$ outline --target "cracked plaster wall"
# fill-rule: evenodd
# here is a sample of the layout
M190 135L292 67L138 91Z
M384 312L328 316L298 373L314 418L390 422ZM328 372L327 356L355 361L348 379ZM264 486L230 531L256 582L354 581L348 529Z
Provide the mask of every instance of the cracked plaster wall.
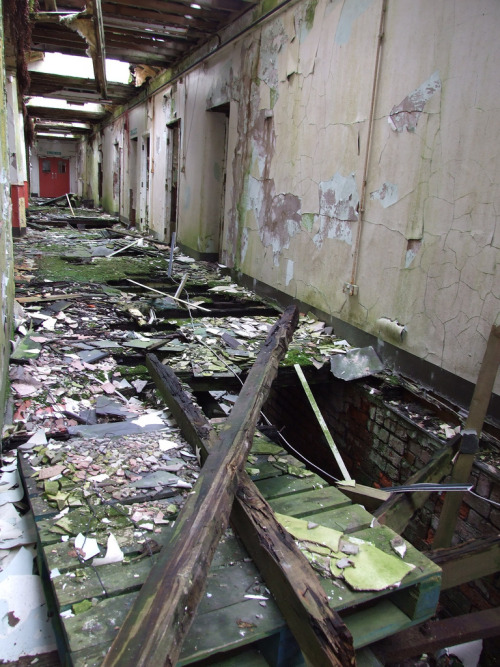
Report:
M408 329L404 340L390 342L427 361L471 381L475 382L489 332L500 306L497 260L500 234L497 218L500 165L495 139L500 130L498 109L500 50L497 34L500 23L500 5L494 0L436 2L403 0L388 4L376 94L357 276L358 296L350 297L343 292L344 282L350 282L356 248L374 72L382 0L310 0L290 5L156 94L154 121L149 110L144 130L151 131L154 156L152 227L160 236L164 225L164 196L168 147L164 138L166 124L177 118L181 123L178 239L198 252L218 252L222 262L320 310L382 338L376 324L380 317L398 321ZM228 135L222 140L221 115L206 111L223 103L229 106ZM225 193L216 177L225 170ZM225 165L219 147L228 146Z
M367 177L367 191L356 281L360 295L348 298L342 291L343 282L350 280L357 227L381 2L318 2L311 13L311 3L299 4L244 40L231 61L241 61L237 143L233 163L233 204L227 220L223 261L241 271L377 336L377 320L383 316L405 324L408 332L404 341L389 340L411 353L471 381L476 380L489 331L500 308L500 284L497 259L500 234L497 215L500 167L494 139L500 130L498 111L500 52L495 35L500 25L500 6L494 2L413 3L404 1L388 5Z
M0 20L0 91L0 153L0 274L1 278L0 295L0 430L2 430L4 422L4 409L8 387L8 368L10 352L10 342L12 331L12 324L14 293L13 258L12 249L11 207L10 192L9 165L9 150L7 134L7 110L3 31L3 22ZM2 0L0 0L0 13L2 8Z

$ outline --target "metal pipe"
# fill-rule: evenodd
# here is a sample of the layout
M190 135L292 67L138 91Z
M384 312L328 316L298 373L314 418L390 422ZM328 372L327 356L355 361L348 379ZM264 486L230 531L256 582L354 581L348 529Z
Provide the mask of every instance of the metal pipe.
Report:
M387 0L382 0L376 55L374 70L373 82L369 116L368 133L363 172L362 186L360 198L358 223L357 227L353 258L353 262L350 282L352 286L356 284L359 260L359 251L364 217L368 168L372 139L376 94L378 86L380 60L384 30L385 16L387 8Z

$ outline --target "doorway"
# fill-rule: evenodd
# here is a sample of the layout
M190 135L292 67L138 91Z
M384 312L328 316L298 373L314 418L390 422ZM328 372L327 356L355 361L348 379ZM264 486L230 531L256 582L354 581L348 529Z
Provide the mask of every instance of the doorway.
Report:
M180 132L181 126L179 120L167 125L167 142L168 156L166 185L166 223L165 238L169 239L173 232L177 230L178 213L179 175L179 162Z
M217 190L214 194L216 196L218 204L216 221L218 226L217 235L217 251L220 257L223 247L224 222L225 212L227 159L229 130L230 106L229 102L207 109L212 116L212 121L211 134L213 139L212 148L212 155L216 166L217 176L216 186Z
M48 197L52 198L61 196L70 192L69 159L65 159L50 157L46 157L39 160L39 171L40 197Z
M148 228L149 220L149 200L150 178L150 135L145 135L142 141L141 168L140 191L140 229L143 231Z

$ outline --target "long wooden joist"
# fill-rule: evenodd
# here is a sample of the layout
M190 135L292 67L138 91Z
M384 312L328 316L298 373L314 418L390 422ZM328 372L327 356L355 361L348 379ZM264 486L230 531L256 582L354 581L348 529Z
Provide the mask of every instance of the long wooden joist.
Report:
M474 540L451 547L435 549L425 555L431 560L442 568L442 580L441 589L445 590L493 574L500 571L500 534L487 538Z
M370 647L382 664L398 663L410 658L418 656L425 652L432 653L442 648L485 638L498 636L500 629L500 608L493 608L456 617L439 620L428 621L424 624L409 628L375 644Z
M417 510L424 505L431 493L419 491L414 493L391 494L390 498L379 506L373 513L379 522L390 527L400 535L404 530ZM452 459L455 451L453 444L449 444L435 454L428 464L418 471L407 480L407 485L427 482L440 482L452 469Z
M102 666L139 667L150 665L175 665L204 589L207 573L220 538L228 524L239 474L244 467L262 405L268 395L272 383L298 322L298 313L296 307L290 307L273 327L261 349L221 434L208 456L193 490L187 499L177 519L169 543L163 548L157 564L150 573L104 661Z
M320 667L330 665L346 666L354 664L354 653L351 635L337 613L329 607L328 600L318 578L290 536L277 521L272 510L246 472L241 472L231 516L231 522L263 576L303 653L311 664ZM175 373L169 368L160 363L155 355L147 355L147 366L161 394L181 429L184 438L205 458L216 444L217 435L206 417L183 389Z

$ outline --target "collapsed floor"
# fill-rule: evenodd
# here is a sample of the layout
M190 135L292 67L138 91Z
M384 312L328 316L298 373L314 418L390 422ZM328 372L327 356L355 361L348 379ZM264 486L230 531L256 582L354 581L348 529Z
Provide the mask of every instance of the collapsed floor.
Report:
M165 245L133 238L125 239L118 230L95 231L63 228L48 233L46 229L30 228L28 238L17 243L19 261L16 266L17 298L25 310L17 313L18 334L11 375L14 397L9 428L4 435L4 451L21 447L23 462L44 471L39 481L50 504L62 514L59 527L63 535L85 533L92 521L119 522L123 519L116 511L110 516L87 516L78 527L64 524L69 508L86 506L89 493L88 480L92 478L93 507L106 507L109 501L129 505L141 498L141 510L125 519L134 537L130 558L151 558L158 546L152 537L173 519L200 472L196 455L187 445L155 390L144 362L144 353L153 351L170 365L183 381L188 381L196 398L210 417L221 417L230 411L244 377L277 314L277 309L232 282L222 267L196 262L178 252L171 258ZM284 364L305 363L317 381L326 378L329 357L350 351L348 342L336 339L329 327L306 313ZM264 453L269 463L296 475L300 463L265 439ZM438 435L453 437L456 426L439 420L431 425ZM319 467L332 477L338 475L334 463L321 459ZM70 488L59 475L69 466L74 481ZM292 371L281 376L282 385L296 384ZM64 552L56 548L55 559L64 571ZM80 558L85 547L75 545L73 558ZM256 459L249 459L248 470L255 473ZM188 273L188 287L176 292ZM111 541L108 558L119 551ZM257 596L264 591L262 582L256 582Z

